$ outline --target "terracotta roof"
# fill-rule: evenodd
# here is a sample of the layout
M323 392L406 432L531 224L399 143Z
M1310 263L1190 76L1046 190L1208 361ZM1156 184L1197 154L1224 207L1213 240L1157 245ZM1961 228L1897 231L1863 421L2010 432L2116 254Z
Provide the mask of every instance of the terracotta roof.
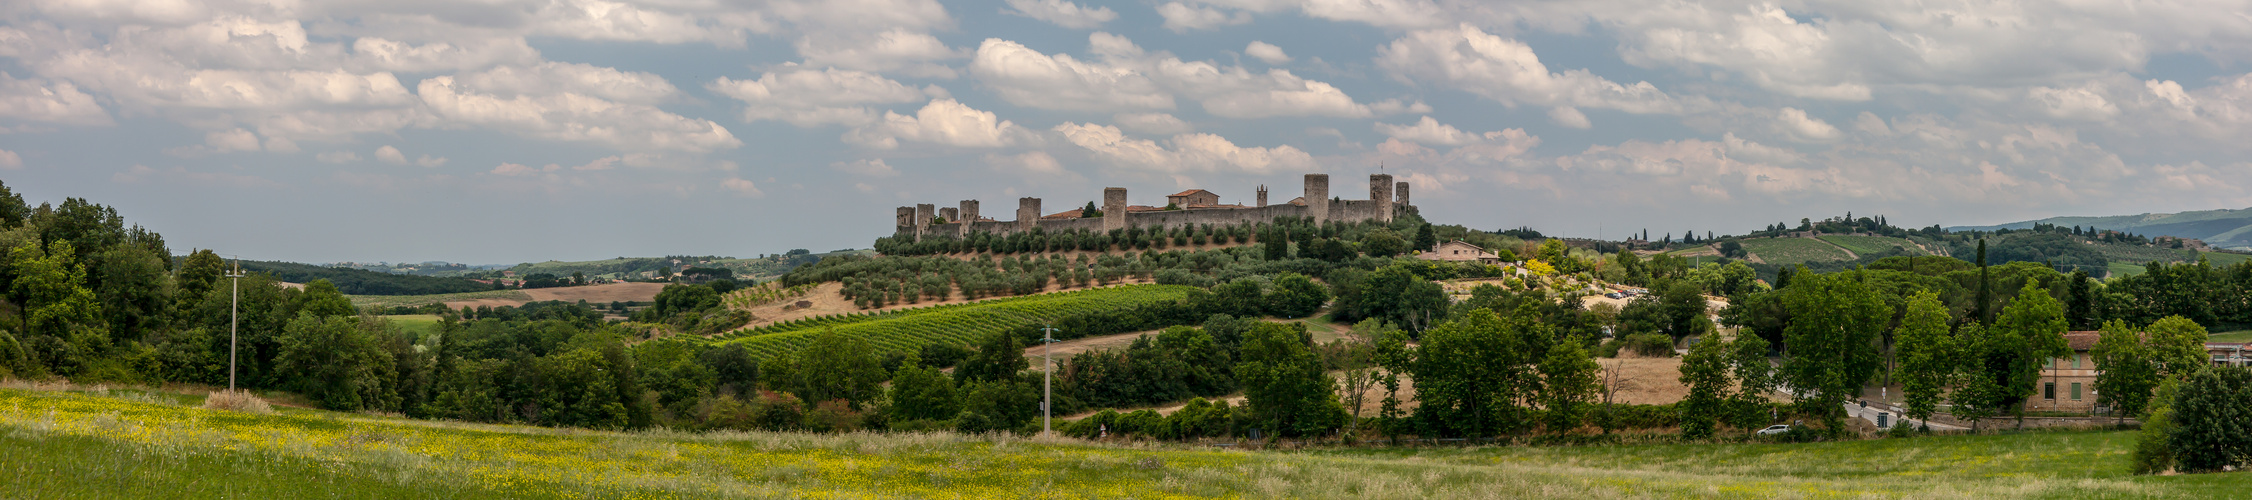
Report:
M1074 209L1066 211L1047 215L1040 217L1042 219L1072 219L1081 218L1084 209Z
M1164 209L1161 207L1154 207L1142 205L1131 205L1126 208L1128 212L1139 212L1160 211Z
M1195 204L1181 207L1184 209L1226 209L1247 208L1240 204Z
M2100 332L2096 331L2068 331L2064 336L2072 350L2077 351L2086 351L2090 350L2097 344L2100 339Z
M1169 197L1179 197L1192 195L1198 193L1202 193L1215 196L1217 195L1206 190L1200 189L1193 189L1167 196Z
M1285 203L1300 206L1305 206L1306 204L1305 198L1303 196L1294 198Z

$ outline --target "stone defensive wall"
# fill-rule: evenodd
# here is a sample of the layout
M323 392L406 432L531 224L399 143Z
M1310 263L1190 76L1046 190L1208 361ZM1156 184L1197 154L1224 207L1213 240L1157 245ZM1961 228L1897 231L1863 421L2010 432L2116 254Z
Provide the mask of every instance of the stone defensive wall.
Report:
M1328 174L1306 174L1304 196L1286 203L1268 204L1265 186L1258 187L1255 204L1195 205L1164 211L1164 202L1138 206L1129 203L1126 188L1105 188L1098 207L1104 214L1099 217L1073 217L1083 205L1067 205L1057 214L1043 213L1041 198L1020 198L1013 220L990 220L980 215L979 200L962 200L959 207L937 208L932 204L899 207L895 212L895 236L912 236L917 240L929 237L960 237L980 233L1002 235L1038 230L1048 233L1082 231L1100 233L1123 228L1168 229L1207 225L1222 227L1256 224L1284 218L1311 218L1317 223L1336 222L1391 221L1398 208L1408 206L1409 186L1383 173L1369 176L1369 199L1352 200L1331 199ZM1066 217L1043 218L1061 213ZM936 223L938 217L948 222Z

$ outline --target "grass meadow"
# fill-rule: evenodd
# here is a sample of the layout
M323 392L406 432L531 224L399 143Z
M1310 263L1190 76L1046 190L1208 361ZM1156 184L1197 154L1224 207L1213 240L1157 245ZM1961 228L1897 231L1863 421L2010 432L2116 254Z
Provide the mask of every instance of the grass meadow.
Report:
M942 433L829 435L751 432L615 432L439 422L284 408L270 416L197 409L200 397L125 390L74 391L0 389L0 474L9 479L9 498L259 497L360 498L667 498L671 497L906 498L1677 498L2224 498L2252 484L2247 473L2135 477L2126 474L2132 431L2078 431L1795 444L1679 444L1558 447L1354 448L1295 451L1231 451L1181 445L1101 444Z

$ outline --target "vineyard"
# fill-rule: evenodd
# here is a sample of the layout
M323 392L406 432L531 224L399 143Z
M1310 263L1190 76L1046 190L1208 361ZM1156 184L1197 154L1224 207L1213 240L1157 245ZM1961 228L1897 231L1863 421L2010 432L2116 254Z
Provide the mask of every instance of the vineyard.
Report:
M773 324L710 338L710 342L743 345L761 359L796 350L827 329L863 337L875 344L880 352L912 352L935 343L969 343L979 338L1034 322L1054 320L1086 313L1124 309L1185 299L1193 287L1172 285L1126 285L1120 286L874 313L859 313L823 316Z

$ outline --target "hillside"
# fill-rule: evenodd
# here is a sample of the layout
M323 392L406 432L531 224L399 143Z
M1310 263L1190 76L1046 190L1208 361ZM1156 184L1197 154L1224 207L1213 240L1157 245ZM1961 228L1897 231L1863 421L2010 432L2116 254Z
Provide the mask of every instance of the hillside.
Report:
M2252 208L2231 210L2227 209L2173 213L2151 213L2117 216L2066 216L1988 226L1966 226L1950 227L1951 231L1973 230L1988 231L1999 229L2029 229L2038 224L2065 226L2085 226L2151 236L2169 236L2198 239L2218 248L2252 251Z
M684 267L717 267L731 270L738 278L766 279L783 274L799 266L816 262L825 257L836 255L870 255L872 250L839 250L825 253L804 253L798 250L788 254L751 258L737 258L717 256L626 257L589 261L550 261L520 264L508 269L520 276L541 273L568 277L578 272L592 278L627 279L640 277L639 274L665 270L676 271Z
M335 285L342 293L350 295L417 295L463 293L493 290L491 285L460 278L448 278L387 273L348 268L318 266L298 263L261 261L242 261L241 265L245 271L267 274L282 282L307 283L317 279L326 279Z

